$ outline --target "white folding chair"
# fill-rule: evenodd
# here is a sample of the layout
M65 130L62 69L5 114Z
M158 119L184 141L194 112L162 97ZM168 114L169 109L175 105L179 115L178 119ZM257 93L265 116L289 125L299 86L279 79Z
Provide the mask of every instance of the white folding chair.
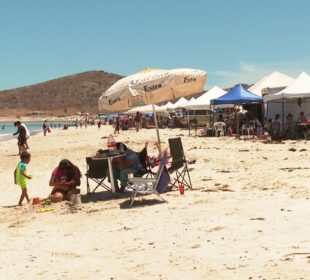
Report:
M150 194L154 194L160 197L163 201L167 202L160 194L165 192L170 182L170 176L168 171L165 165L167 160L167 154L165 153L162 158L160 164L159 168L156 174L155 178L145 178L137 177L129 178L129 184L126 188L126 191L128 191L132 192L130 206L131 208L133 204L136 196L138 194L146 195Z

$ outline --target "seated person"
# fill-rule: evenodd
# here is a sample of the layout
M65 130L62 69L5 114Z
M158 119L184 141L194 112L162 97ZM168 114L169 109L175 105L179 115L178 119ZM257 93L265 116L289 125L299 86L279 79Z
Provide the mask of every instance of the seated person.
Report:
M229 137L232 137L233 135L233 131L231 125L229 125L227 129L226 135Z
M299 124L308 122L307 121L307 120L304 115L304 112L300 112L299 117L298 116L297 123Z
M304 115L304 112L300 112L299 116L297 120L298 130L298 137L301 138L305 135L306 129L306 127L305 126L301 126L302 123L306 123L307 121L307 120Z
M280 140L281 136L281 125L280 116L281 115L277 114L276 113L274 121L273 119L271 123L271 136L272 140Z
M295 122L294 122L292 114L289 113L287 116L286 120L285 129L285 138L288 139L294 139L295 135Z
M120 150L121 145L123 145L124 153L125 151L125 156L120 157L112 159L113 173L115 178L121 181L121 188L118 187L117 180L115 180L115 187L116 191L121 192L123 192L128 182L128 174L131 173L134 175L141 172L145 171L143 166L140 161L137 153L128 148L125 144L118 142L116 145L117 150Z
M51 202L60 202L64 200L69 200L71 194L76 194L80 191L75 187L80 186L80 179L82 175L78 167L74 165L67 159L62 159L59 164L54 170L50 179L49 185L53 187L50 197Z

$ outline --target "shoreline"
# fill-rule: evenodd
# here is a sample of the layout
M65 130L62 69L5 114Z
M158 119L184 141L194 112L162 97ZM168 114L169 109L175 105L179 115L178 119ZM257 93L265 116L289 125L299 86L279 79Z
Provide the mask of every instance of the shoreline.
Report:
M77 119L85 118L87 116L71 115L63 117L56 117L51 115L47 115L45 116L19 116L18 118L15 116L0 116L0 122L14 122L20 120L18 121L25 122L34 122L38 121L39 122L47 120L53 122L64 122L68 121L69 122L74 121ZM89 115L93 118L95 118L94 115Z
M17 135L9 134L0 134L0 143L3 142L10 141L16 139L17 141ZM43 134L43 131L41 130L34 130L36 131L31 131L30 138L30 139L35 136L41 133L42 132Z

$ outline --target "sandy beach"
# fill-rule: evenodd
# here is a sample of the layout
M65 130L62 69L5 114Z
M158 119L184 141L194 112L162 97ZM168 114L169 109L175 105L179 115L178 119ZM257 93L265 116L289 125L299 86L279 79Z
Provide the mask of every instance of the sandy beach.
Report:
M309 141L288 141L276 144L222 137L214 138L188 136L188 131L163 129L160 133L164 147L168 145L168 138L181 136L187 159L195 159L197 163L189 165L194 190L186 190L182 197L176 189L162 195L169 203L163 203L154 196L139 197L132 208L128 208L129 196L100 191L90 196L86 196L86 179L83 174L81 189L83 203L79 211L71 211L65 202L51 205L45 213L27 206L16 207L20 194L20 188L13 184L13 173L18 161L16 139L0 143L1 166L0 171L1 184L0 207L0 271L1 279L212 279L310 279L310 196L309 189L310 171L309 160L310 156ZM84 129L54 130L45 138L42 133L31 137L29 142L32 158L28 168L34 179L28 181L28 192L31 197L46 197L50 191L48 183L52 171L61 159L68 158L79 167L84 175L86 171L86 156L94 155L99 148L106 148L107 137L112 131L112 127L103 126L100 132L95 126ZM144 129L139 132L127 131L115 136L115 140L124 142L135 151L141 150L146 140L155 140L156 134L154 129ZM155 148L150 144L149 153L157 154Z

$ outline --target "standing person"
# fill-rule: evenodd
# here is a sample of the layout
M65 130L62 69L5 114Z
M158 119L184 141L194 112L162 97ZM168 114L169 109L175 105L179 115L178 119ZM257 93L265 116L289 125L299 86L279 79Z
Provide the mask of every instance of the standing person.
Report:
M89 123L89 119L87 117L85 120L85 130L87 128Z
M115 124L114 122L115 129L114 134L118 133L119 135L120 131L119 133L120 124L119 117L116 117L115 120Z
M30 133L27 127L24 123L20 123L19 121L15 122L14 121L14 126L17 126L17 128L19 123L24 127L26 132L25 137L26 138L25 143L25 147L23 148L28 149L29 149L28 140L30 137ZM12 135L15 135L19 134L19 127L16 132ZM19 155L21 152L20 150Z
M45 137L47 132L48 126L47 121L45 120L43 124L43 129L44 135Z
M18 138L18 144L19 154L20 156L22 152L26 151L26 143L27 139L26 138L27 132L25 128L26 127L22 125L20 121L18 121L14 123L15 124L13 125L18 127L17 133L16 131L13 135L18 135L17 140Z
M97 126L98 124L98 132L100 130L101 126L101 120L99 120Z
M29 164L31 157L30 153L23 151L20 156L21 161L18 164L14 172L14 183L20 186L22 191L18 205L22 206L23 199L26 198L27 202L30 203L30 200L27 191L27 186L26 179L32 179L32 176L26 174L27 164Z
M134 120L137 133L138 132L141 126L141 117L142 117L140 112L138 111L137 110Z

